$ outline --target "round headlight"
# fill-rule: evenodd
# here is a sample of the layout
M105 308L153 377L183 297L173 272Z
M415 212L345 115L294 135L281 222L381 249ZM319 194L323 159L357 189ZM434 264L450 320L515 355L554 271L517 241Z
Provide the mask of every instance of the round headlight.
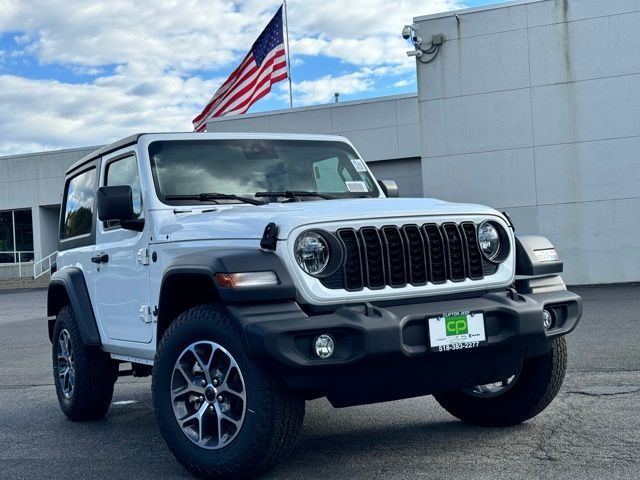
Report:
M488 222L483 222L478 229L478 240L480 248L484 255L490 260L496 259L500 251L500 235L496 227Z
M329 262L329 247L328 243L321 234L311 231L300 234L296 242L294 251L296 260L302 270L311 275L317 275L323 272L326 268Z

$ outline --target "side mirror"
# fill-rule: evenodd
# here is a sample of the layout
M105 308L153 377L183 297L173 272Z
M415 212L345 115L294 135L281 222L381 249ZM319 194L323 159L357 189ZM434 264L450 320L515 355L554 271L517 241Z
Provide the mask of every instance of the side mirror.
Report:
M386 197L391 198L395 198L399 197L399 190L397 185L395 181L391 180L378 180L379 185Z
M134 219L132 188L126 184L119 186L106 186L98 188L97 197L98 218L102 221L120 221L122 228L137 231L142 231L144 224L144 219Z

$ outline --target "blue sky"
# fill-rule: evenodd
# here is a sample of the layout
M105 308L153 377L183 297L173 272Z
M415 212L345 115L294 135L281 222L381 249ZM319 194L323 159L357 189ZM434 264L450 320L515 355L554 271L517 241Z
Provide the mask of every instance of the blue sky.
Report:
M246 53L253 41L280 5L280 0L183 0L179 1L117 0L88 2L81 0L0 0L0 125L0 155L50 149L102 144L137 131L185 131L190 129L190 122ZM498 3L494 0L424 0L417 2L406 0L288 0L295 107L332 102L334 91L340 92L343 101L415 91L415 64L404 52L410 47L399 37L402 26L416 16L462 8ZM288 107L287 81L275 85L271 93L251 108L250 113Z

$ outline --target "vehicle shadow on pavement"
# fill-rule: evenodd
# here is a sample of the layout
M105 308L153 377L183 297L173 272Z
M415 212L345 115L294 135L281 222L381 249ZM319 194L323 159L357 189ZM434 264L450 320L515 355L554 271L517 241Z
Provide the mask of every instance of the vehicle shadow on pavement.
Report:
M373 405L336 410L332 409L324 399L308 403L307 414L304 431L291 457L264 478L270 479L309 478L415 478L415 475L403 476L403 472L414 472L424 470L435 473L444 471L461 472L480 462L487 464L488 457L495 456L496 447L514 449L518 438L529 438L528 442L520 443L518 448L535 448L536 426L528 423L509 428L487 428L470 426L452 418L442 410L430 396L416 399L395 402L401 422L396 418L389 418L382 405Z

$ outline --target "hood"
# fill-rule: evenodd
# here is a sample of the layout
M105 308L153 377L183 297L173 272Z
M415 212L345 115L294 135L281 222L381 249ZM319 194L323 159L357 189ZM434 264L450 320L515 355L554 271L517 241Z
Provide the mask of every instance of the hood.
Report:
M284 203L272 203L260 206L245 205L237 206L207 206L207 213L200 213L195 209L190 213L166 216L159 226L159 235L170 235L171 241L207 239L234 239L257 240L261 238L267 224L273 221L279 228L279 240L285 240L294 228L330 222L390 218L395 224L401 217L463 215L500 215L493 209L481 205L452 203L430 198L373 198L369 199L350 199L307 201Z

